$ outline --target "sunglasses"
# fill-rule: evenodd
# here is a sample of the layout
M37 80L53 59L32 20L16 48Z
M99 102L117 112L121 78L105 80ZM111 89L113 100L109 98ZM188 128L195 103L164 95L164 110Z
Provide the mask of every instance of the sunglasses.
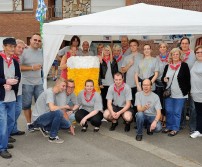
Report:
M36 43L37 41L40 42L41 42L41 40L33 39Z

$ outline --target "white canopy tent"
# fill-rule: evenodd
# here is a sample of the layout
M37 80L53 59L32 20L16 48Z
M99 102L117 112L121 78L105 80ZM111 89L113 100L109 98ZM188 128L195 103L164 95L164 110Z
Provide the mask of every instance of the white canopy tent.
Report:
M88 36L88 38L94 39L96 36L107 35L117 36L122 35L133 35L137 36L142 35L162 35L185 34L202 34L202 12L191 11L167 7L157 6L140 3L133 5L110 10L106 11L73 18L65 19L59 21L55 21L50 23L45 23L43 29L43 35L44 49L43 47L44 55L44 64L43 68L44 72L44 86L46 89L47 81L47 76L53 62L61 44L66 35L70 36L75 35Z

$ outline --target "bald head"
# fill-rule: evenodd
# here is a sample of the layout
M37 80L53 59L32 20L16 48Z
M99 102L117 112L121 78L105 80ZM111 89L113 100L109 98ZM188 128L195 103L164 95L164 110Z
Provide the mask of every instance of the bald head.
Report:
M89 45L88 41L84 41L82 45L83 51L86 51L86 53L89 49Z

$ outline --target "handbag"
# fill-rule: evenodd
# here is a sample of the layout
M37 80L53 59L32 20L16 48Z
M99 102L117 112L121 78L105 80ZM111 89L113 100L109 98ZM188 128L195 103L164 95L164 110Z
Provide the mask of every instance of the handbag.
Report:
M172 78L172 80L170 86L168 88L164 90L163 95L164 98L169 98L171 96L171 85L172 85L172 82L175 75L175 72ZM175 71L176 72L176 71Z

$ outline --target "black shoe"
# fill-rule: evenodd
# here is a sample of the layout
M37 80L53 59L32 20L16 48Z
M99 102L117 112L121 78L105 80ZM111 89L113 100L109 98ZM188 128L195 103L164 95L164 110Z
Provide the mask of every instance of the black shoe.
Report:
M124 130L125 132L129 132L130 130L130 123L126 123L125 126Z
M99 131L99 127L95 127L94 130L94 132L98 132Z
M15 133L11 133L11 136L15 136L24 135L26 133L23 131L19 131Z
M42 127L39 128L39 129L44 137L49 137L49 132L47 131Z
M1 150L0 155L1 157L7 159L11 158L13 156L6 150L2 151Z
M8 138L8 143L12 143L16 142L16 139L15 139L11 137Z
M142 135L136 135L136 139L137 141L141 141L142 139Z
M112 131L114 131L116 127L118 124L118 122L114 123L113 122L109 130Z
M33 124L29 124L27 127L28 132L34 132L35 130L35 126Z
M150 130L148 127L147 131L147 135L153 135L153 132L151 131Z
M8 142L7 149L13 149L14 147L14 145L9 143Z
M87 123L82 127L81 132L86 132L88 127L88 124Z

